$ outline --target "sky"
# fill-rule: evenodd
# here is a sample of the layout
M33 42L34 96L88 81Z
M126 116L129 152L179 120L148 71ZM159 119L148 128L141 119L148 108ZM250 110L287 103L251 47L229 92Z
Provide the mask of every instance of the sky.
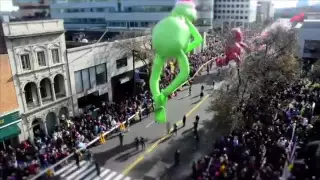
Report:
M276 8L280 8L295 7L296 5L298 0L273 0L275 7ZM12 4L12 0L0 0L0 11L11 11L19 9L15 7ZM309 5L314 5L312 4L320 3L320 0L309 0Z
M3 11L13 11L18 9L18 8L13 6L12 4L12 0L0 0L0 12Z
M298 1L299 0L273 0L273 1L275 8L284 8L295 7ZM311 5L315 4L320 3L320 0L309 0L309 5Z

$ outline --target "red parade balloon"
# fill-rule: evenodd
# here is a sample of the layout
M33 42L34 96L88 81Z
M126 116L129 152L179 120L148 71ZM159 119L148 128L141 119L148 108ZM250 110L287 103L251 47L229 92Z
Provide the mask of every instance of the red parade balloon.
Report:
M234 39L233 40L237 42L239 42L243 41L243 35L240 29L241 28L233 28L231 31L232 34Z
M241 55L241 47L238 43L234 43L236 44L230 45L230 46L226 48L225 55L226 55L226 59L229 61L234 60L239 58L237 57Z

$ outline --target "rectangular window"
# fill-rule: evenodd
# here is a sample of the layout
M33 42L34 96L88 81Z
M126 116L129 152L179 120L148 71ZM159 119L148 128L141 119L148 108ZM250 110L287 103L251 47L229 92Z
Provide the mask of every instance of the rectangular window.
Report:
M83 88L82 79L81 71L77 71L74 73L75 77L76 91L78 93L79 93L83 92Z
M103 8L97 8L97 12L104 12L105 9Z
M306 53L314 54L312 55L314 56L320 52L320 41L316 40L305 40L303 52Z
M123 67L126 67L127 65L127 58L124 58L116 60L116 68L119 69Z
M38 65L41 66L46 66L46 62L45 55L44 51L39 51L41 52L37 52Z
M90 87L94 87L96 84L96 71L95 67L91 67L90 69L89 67L89 71L90 83Z
M31 65L30 58L29 54L23 54L25 55L21 55L21 59L22 69L25 70L31 70Z
M89 69L85 69L81 71L82 76L82 80L83 88L84 91L90 89L89 74Z
M52 55L53 64L60 63L59 52L59 50L57 49L53 49L52 51L51 49Z
M107 74L106 69L106 65L105 63L97 66L96 67L96 81L97 85L99 85L103 84L107 82Z

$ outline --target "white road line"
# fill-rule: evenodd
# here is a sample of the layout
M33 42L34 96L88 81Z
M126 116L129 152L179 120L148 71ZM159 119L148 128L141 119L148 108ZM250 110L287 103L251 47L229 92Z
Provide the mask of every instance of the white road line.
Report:
M146 128L147 128L154 124L156 122L154 121L153 121L147 125Z
M108 174L108 173L112 170L108 169L101 168L102 173L101 171L100 176L99 178L99 176L93 179L94 180L98 180L103 179L101 178ZM96 175L96 173L93 174ZM87 178L85 179L90 179L88 178Z
M59 171L54 172L55 175L58 175L67 169L76 164L74 163L76 162L72 162L67 165L58 170Z
M93 165L89 162L87 163L80 168L78 169L74 172L68 176L67 175L67 179L69 179L73 180L78 174L83 173L83 171L89 167L91 165Z
M123 180L131 180L133 178L127 177Z
M75 165L62 174L59 176L63 177L67 175L71 172L78 168L78 167L79 166ZM81 161L80 164L81 167L85 162L86 161Z
M95 173L97 172L92 170L96 168L93 166L91 167L83 172L81 173L83 174L81 174L74 179L75 180L80 180L85 176L89 174L89 172L93 171L93 173Z
M93 173L89 173L91 174L85 178L87 180L91 180L95 178L96 176L97 178L97 172L95 171L91 172ZM108 172L111 170L107 171ZM101 175L101 174L100 173L100 175ZM99 178L99 177L98 176L98 178Z
M118 173L114 171L115 172L113 172L110 174L105 178L102 179L104 180L113 180L113 177Z
M117 174L119 175L112 179L115 180L120 180L125 176L122 174Z

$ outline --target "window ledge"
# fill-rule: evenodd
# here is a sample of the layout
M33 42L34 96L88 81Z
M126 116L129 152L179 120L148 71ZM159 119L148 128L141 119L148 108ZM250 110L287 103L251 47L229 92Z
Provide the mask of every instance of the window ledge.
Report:
M43 106L38 106L34 108L30 109L27 109L25 113L22 113L26 115L32 114L39 111L46 109L46 108L55 106L55 105L64 101L69 100L70 97L68 96L63 98L58 99L55 101L51 101L46 104L43 104Z
M66 63L55 63L57 64L53 64L50 66L42 66L38 68L31 70L24 70L21 72L17 73L17 75L24 75L34 72L42 71L48 69L63 65Z

